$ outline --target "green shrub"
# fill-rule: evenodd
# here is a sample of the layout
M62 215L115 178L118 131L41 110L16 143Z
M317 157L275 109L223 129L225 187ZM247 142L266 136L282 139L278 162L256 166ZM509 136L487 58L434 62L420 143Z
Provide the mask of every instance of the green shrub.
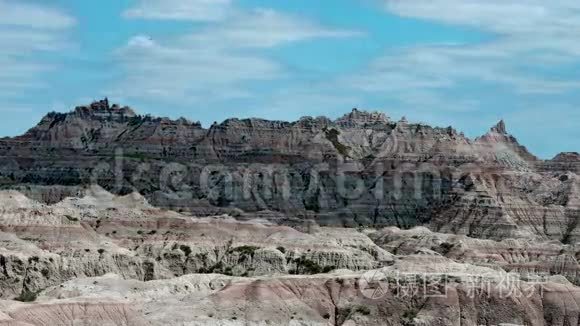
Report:
M30 263L34 262L37 263L39 262L39 257L37 256L33 256L29 258L28 261Z
M19 296L15 298L16 301L25 302L34 302L37 298L37 293L32 291L24 290Z
M70 221L74 222L78 222L79 220L78 218L67 215L64 216Z
M334 129L330 129L330 130L326 129L325 131L325 135L327 139L331 142L336 149L342 156L349 157L349 152L351 149L350 147L343 144L339 142L338 137L340 133L338 130Z
M418 313L418 310L414 308L410 308L409 310L405 311L402 317L402 321L403 325L411 325L413 324L413 320L415 319Z
M322 273L328 273L337 268L334 266L326 266L322 268Z
M295 274L315 274L326 273L336 268L333 266L321 266L317 263L302 256L302 257L293 260L295 264L296 262L296 267Z
M446 242L444 242L440 244L441 249L443 254L444 255L448 254L452 249L454 246L454 244Z
M243 245L245 246L241 246L237 247L231 249L231 252L238 252L240 255L245 256L253 256L255 252L255 251L259 249L259 247L253 246Z
M371 311L370 308L369 308L365 306L357 306L354 311L357 313L359 313L366 316L369 315L370 315Z
M190 255L192 251L190 247L186 245L181 245L179 248L180 250L184 252L186 257Z

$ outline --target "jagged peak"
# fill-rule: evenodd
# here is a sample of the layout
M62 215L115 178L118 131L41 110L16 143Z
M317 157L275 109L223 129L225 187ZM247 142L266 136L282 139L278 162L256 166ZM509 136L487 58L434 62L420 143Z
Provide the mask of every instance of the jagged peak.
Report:
M500 120L498 123L491 127L489 132L482 136L475 139L475 141L479 143L492 144L502 144L509 147L519 155L523 159L527 161L536 161L539 159L529 152L525 146L521 145L515 137L508 133L504 120Z
M517 140L507 132L507 129L504 120L500 120L500 121L490 128L488 132L482 136L476 138L476 141L483 141L502 142L507 140L510 142L517 142Z
M336 120L335 121L336 125L349 126L357 126L367 124L384 124L389 123L389 117L385 114L376 110L371 112L363 110L359 110L358 108L353 108L351 112L344 115Z
M116 104L110 105L108 98L104 98L104 99L92 102L90 105L82 106L78 106L74 109L74 113L86 116L86 115L100 117L122 116L127 117L135 117L136 113L128 106L121 107L120 105Z
M108 99L106 98L102 100L95 101L88 105L77 106L72 111L65 113L57 112L53 111L46 114L43 120L64 120L70 116L74 116L84 118L130 118L137 117L137 115L130 107L126 106L122 107L117 104L109 105Z
M503 119L502 119L495 125L490 129L490 132L506 135L507 133L507 131L505 123Z

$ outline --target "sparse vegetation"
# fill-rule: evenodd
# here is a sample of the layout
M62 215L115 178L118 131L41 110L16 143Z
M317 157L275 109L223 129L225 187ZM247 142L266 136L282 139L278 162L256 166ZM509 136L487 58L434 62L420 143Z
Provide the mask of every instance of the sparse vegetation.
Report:
M184 252L185 256L188 257L191 253L192 251L190 247L186 245L181 245L179 248L180 250Z
M366 316L371 314L371 309L365 306L357 306L354 310L355 313L360 313L358 314L364 315Z
M336 270L335 266L324 266L322 270L322 273L328 273L334 270L335 268Z
M29 258L28 261L30 263L34 262L36 263L40 261L38 260L40 260L38 256L33 256Z
M37 293L31 291L26 290L22 291L20 295L14 299L14 300L22 302L34 302L37 298Z
M331 142L336 149L342 156L349 157L349 153L351 149L350 147L343 144L339 141L338 137L340 134L339 130L333 129L326 129L324 130L326 138Z
M64 216L70 221L73 222L78 222L79 220L78 218L67 215Z
M215 264L214 265L207 268L203 267L198 270L198 273L204 274L221 273L225 273L225 271L223 269L223 263L221 262L219 262Z
M288 273L293 274L307 274L311 275L314 274L327 273L337 268L334 266L322 266L317 263L302 256L302 257L294 259L293 261L296 265L295 270L292 270Z
M134 127L137 126L137 127L141 125L144 120L144 117L141 115L136 115L136 116L129 118L128 122L128 126Z
M413 320L415 319L418 313L418 310L414 308L410 308L403 313L402 318L402 324L405 325L409 325L409 326L414 324Z
M446 242L444 242L440 244L440 247L443 255L445 255L447 254L451 251L454 246L454 244Z
M255 251L259 249L260 248L255 246L243 245L245 246L241 246L230 249L231 254L232 253L236 252L240 254L242 256L248 256L250 257L254 255Z

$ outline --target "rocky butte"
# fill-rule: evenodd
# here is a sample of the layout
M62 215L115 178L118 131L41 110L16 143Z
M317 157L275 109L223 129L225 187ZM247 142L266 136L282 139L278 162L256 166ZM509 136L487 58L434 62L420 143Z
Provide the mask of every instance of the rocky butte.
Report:
M258 119L229 119L206 130L197 122L137 115L131 108L112 105L105 99L87 106L81 106L68 113L50 113L24 135L0 140L0 185L5 188L18 189L43 202L54 203L95 183L117 194L140 193L154 206L202 215L234 212L241 217L258 215L293 225L308 219L322 225L347 226L396 226L404 228L423 225L433 230L496 239L508 237L535 237L569 242L577 239L578 204L580 199L577 174L580 161L578 153L563 153L546 162L537 158L509 134L502 120L486 134L472 141L451 127L441 128L402 121L392 121L384 114L355 110L334 121L324 117L304 117L295 122L273 121Z
M198 122L143 116L128 107L112 105L105 99L66 113L50 113L24 135L0 139L0 325L524 325L578 325L580 310L579 224L580 212L580 154L563 152L550 160L540 160L520 144L502 120L482 136L471 140L451 127L441 128L389 118L386 114L355 109L335 120L324 117L305 117L293 122L232 118L205 128ZM418 280L436 294L401 288Z

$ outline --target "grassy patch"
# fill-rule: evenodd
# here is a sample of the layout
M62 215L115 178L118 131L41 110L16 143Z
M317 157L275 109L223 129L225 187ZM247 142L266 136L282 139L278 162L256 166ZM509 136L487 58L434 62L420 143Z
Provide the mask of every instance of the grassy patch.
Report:
M29 291L25 290L27 291L22 291L22 293L17 297L14 300L22 302L33 302L37 299L37 295L39 295L35 292Z
M235 252L236 252L243 256L253 256L255 252L255 251L259 249L259 247L253 246L243 245L245 246L241 246L230 249L230 252L234 253Z
M317 263L302 256L302 257L293 260L296 265L295 271L290 271L290 274L310 274L308 275L316 274L327 273L337 268L334 266L322 266Z
M78 222L79 220L78 218L67 215L64 216L70 221L73 222Z
M338 136L341 135L339 131L335 129L328 129L324 130L326 138L331 142L336 149L342 156L349 157L349 153L351 149L350 147L343 144L338 140Z
M418 314L418 310L414 308L410 308L403 313L401 322L402 320L403 325L413 325L413 321L417 316Z
M183 251L186 257L190 255L192 251L190 247L186 245L182 245L178 248L182 251Z

